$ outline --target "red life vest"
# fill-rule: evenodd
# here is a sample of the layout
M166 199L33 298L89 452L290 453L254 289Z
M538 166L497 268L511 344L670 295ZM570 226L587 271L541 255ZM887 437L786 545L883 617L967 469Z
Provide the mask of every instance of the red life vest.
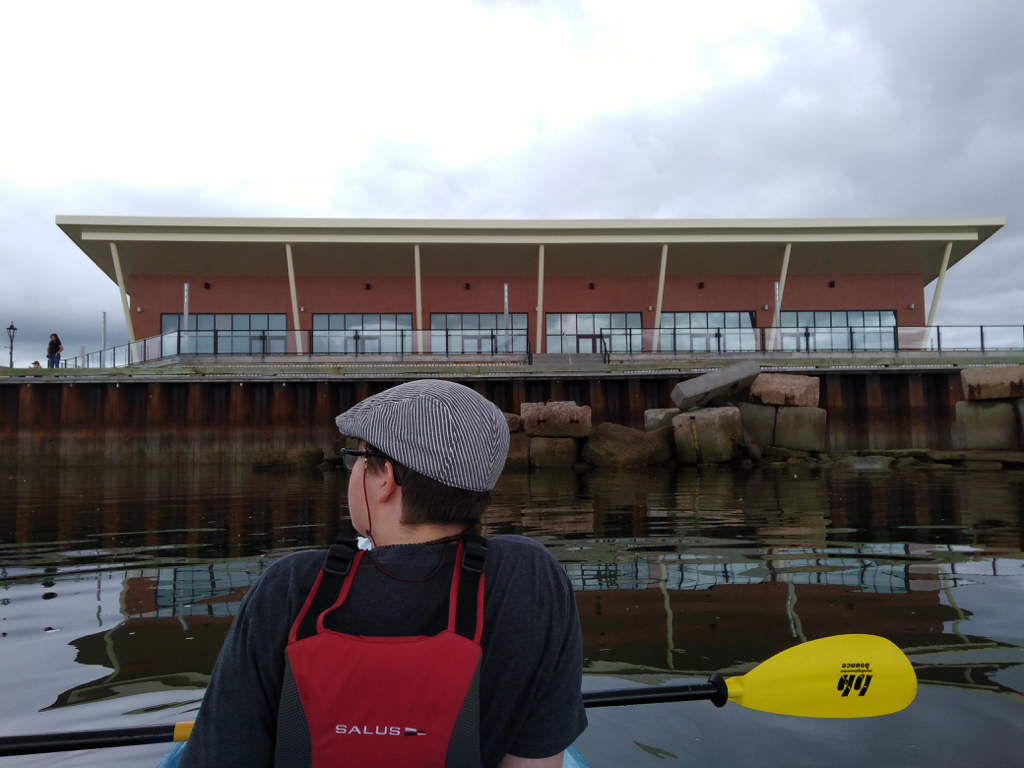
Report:
M369 767L378 768L408 768L412 766L435 766L439 768L480 768L479 689L486 541L473 533L460 539L449 596L449 627L435 636L389 637L363 637L336 632L324 627L324 617L344 603L364 553L357 550L354 542L338 540L329 550L325 563L289 634L278 720L275 766L287 768Z

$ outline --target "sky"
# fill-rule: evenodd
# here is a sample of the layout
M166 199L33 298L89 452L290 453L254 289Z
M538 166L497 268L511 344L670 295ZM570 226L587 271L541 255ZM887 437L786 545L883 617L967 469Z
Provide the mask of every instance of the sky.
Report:
M1005 216L1006 226L948 274L936 318L941 325L1024 324L1024 3L1008 0L798 0L575 2L471 0L303 3L24 3L0 0L0 323L16 322L15 366L43 360L48 334L59 333L67 357L100 349L102 312L107 312L107 345L128 341L117 288L54 224L56 215L483 218L748 218Z

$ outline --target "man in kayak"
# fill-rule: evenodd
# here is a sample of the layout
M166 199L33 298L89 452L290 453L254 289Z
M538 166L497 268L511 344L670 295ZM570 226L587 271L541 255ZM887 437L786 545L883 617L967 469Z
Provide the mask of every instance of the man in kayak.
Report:
M473 390L447 381L423 380L397 386L359 403L336 419L340 432L359 439L359 448L345 451L349 468L348 503L354 527L363 535L357 543L340 540L328 551L299 552L277 561L256 581L243 600L219 656L191 736L180 758L180 766L484 766L553 768L562 764L562 753L587 727L581 694L582 658L581 634L571 585L562 568L541 544L517 535L482 539L474 532L505 462L510 435L502 412Z

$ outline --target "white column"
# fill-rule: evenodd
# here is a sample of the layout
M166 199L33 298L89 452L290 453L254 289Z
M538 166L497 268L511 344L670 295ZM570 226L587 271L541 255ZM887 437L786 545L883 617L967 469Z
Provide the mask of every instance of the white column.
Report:
M286 257L290 291L290 295L292 306L296 350L298 354L304 354L300 324L298 305L293 263L292 249L290 244L286 244Z
M116 244L111 241L110 246L116 278L120 294L130 344L134 344L136 340L124 280Z
M941 265L936 288L933 298L927 321L927 327L932 328L938 305L941 292L951 253L952 246L952 242L948 242L946 245Z
M420 247L417 243L414 248L415 296L416 323L415 328L418 331L422 331L423 327L422 322L422 304L421 271Z
M788 272L792 247L792 243L787 243L785 247L783 262L779 283L778 298L774 308L772 326L772 330L768 347L770 351L775 351L775 330L781 321L781 309L784 297L785 284Z
M663 305L663 297L667 263L668 248L668 244L664 244L662 249L655 315L654 320L654 336L652 344L652 350L656 352L659 351L660 339L660 323Z
M179 330L183 331L183 349L186 354L189 352L189 284L184 282L183 305L183 328Z
M544 330L543 297L544 277L545 245L539 245L538 280L537 319L536 347L534 352L539 353L545 351L542 344Z

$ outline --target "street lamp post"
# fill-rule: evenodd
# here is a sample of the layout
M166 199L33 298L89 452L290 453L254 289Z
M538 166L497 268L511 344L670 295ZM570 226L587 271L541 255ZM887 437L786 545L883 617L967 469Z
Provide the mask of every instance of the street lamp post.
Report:
M7 330L8 335L10 340L10 350L9 367L13 368L13 343L16 333L18 329L17 329L12 321L10 325Z

